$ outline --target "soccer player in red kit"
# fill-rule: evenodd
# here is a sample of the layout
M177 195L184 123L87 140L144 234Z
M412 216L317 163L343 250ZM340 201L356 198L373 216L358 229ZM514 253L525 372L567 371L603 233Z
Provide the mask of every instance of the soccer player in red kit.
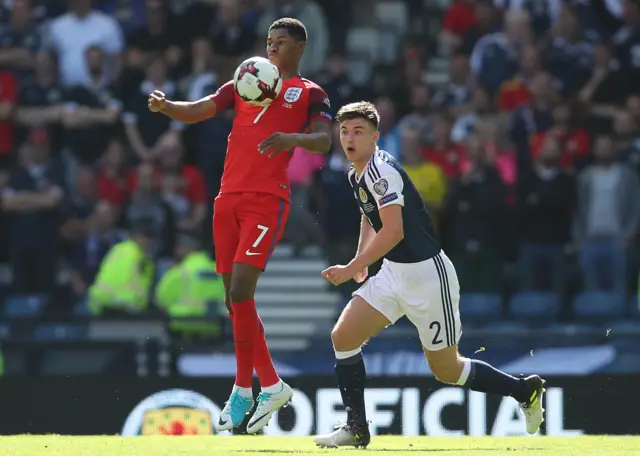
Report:
M305 49L307 34L304 25L296 19L285 18L275 21L269 28L267 42L267 56L280 70L283 80L282 91L266 109L243 102L234 91L233 80L226 83L214 94L194 102L177 102L166 100L162 92L156 91L149 96L149 109L186 123L198 122L211 117L224 108L231 107L237 112L229 139L220 192L214 203L213 231L218 273L222 274L227 296L227 305L232 321L237 364L235 385L216 425L218 431L229 430L240 425L253 406L252 379L255 367L262 388L256 408L247 425L247 432L254 433L265 427L274 412L292 399L292 389L280 379L273 365L265 338L263 325L257 314L254 297L257 282L282 234L289 212L289 189L287 169L294 148L299 147L318 153L327 153L331 146L331 117L328 96L319 86L299 75L299 63Z

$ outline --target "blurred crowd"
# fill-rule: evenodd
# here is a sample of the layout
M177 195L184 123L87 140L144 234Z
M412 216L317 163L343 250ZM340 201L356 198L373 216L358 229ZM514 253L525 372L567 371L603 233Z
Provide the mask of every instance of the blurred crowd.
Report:
M376 46L393 51L383 58L361 55L354 30L371 25L371 10L363 1L311 0L5 0L0 15L0 262L12 266L11 293L58 293L61 286L66 299L82 296L91 284L106 253L133 228L151 239L146 253L157 260L180 256L179 236L200 237L199 250L211 252L210 234L212 199L217 193L234 112L225 112L201 124L184 125L147 111L146 95L157 88L171 99L194 100L216 91L246 56L264 54L266 29L275 18L293 16L305 22L310 38L301 71L325 89L335 110L348 101L374 99L381 115L381 147L402 161L432 213L446 249L458 269L463 292L503 293L515 290L549 290L566 295L582 290L610 290L627 298L638 285L637 239L640 215L640 6L633 0L456 0L452 2L411 0L401 2L407 29L380 33ZM305 256L309 246L322 246L330 263L344 263L355 253L360 217L345 174L348 166L336 136L332 153L325 158L296 149L290 168L292 207L286 237L296 256Z

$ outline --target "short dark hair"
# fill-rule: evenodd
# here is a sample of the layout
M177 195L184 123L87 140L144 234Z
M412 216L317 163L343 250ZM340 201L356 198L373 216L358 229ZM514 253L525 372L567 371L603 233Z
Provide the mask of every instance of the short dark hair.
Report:
M293 18L280 18L271 24L269 28L269 32L275 29L286 29L291 37L298 41L307 41L307 32L306 28L302 22L297 19Z
M363 119L369 123L377 129L380 122L380 116L374 104L366 101L361 101L348 104L340 108L336 116L336 120L341 123L347 120L358 119Z

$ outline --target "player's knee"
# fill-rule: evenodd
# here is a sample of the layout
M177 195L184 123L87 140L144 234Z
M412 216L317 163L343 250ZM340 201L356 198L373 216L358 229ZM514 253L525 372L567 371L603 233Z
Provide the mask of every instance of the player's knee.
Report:
M230 296L230 301L235 303L247 301L248 300L252 298L248 297L246 292L241 289L237 289L232 288L229 294Z
M429 361L429 367L437 380L443 383L450 384L457 384L462 373L463 365L462 361L456 360L453 360L444 362Z
M354 340L352 335L346 329L339 325L336 325L333 329L331 333L331 338L333 346L335 351L342 352L350 351L359 348L362 342Z

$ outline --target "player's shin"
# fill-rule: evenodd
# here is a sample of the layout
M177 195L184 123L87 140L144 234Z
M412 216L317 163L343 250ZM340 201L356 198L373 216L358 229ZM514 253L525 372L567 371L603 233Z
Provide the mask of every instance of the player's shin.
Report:
M259 379L263 391L270 392L276 392L280 390L280 383L281 381L274 366L267 344L262 321L258 318L258 333L255 340L254 353L254 367Z
M335 351L336 360L335 371L344 406L347 410L348 418L347 422L367 426L366 418L364 394L365 390L366 372L363 358L361 348L345 352Z
M250 300L241 302L232 302L231 304L234 316L233 319L233 327L234 343L236 355L237 370L236 375L236 386L242 388L251 388L254 365L254 350L256 338L258 337L258 325L259 321L255 306L255 301Z
M497 369L485 362L477 360L462 358L463 366L457 385L462 386L475 391L496 394L504 396L510 396L522 403L528 401L528 388L524 379L512 376Z

